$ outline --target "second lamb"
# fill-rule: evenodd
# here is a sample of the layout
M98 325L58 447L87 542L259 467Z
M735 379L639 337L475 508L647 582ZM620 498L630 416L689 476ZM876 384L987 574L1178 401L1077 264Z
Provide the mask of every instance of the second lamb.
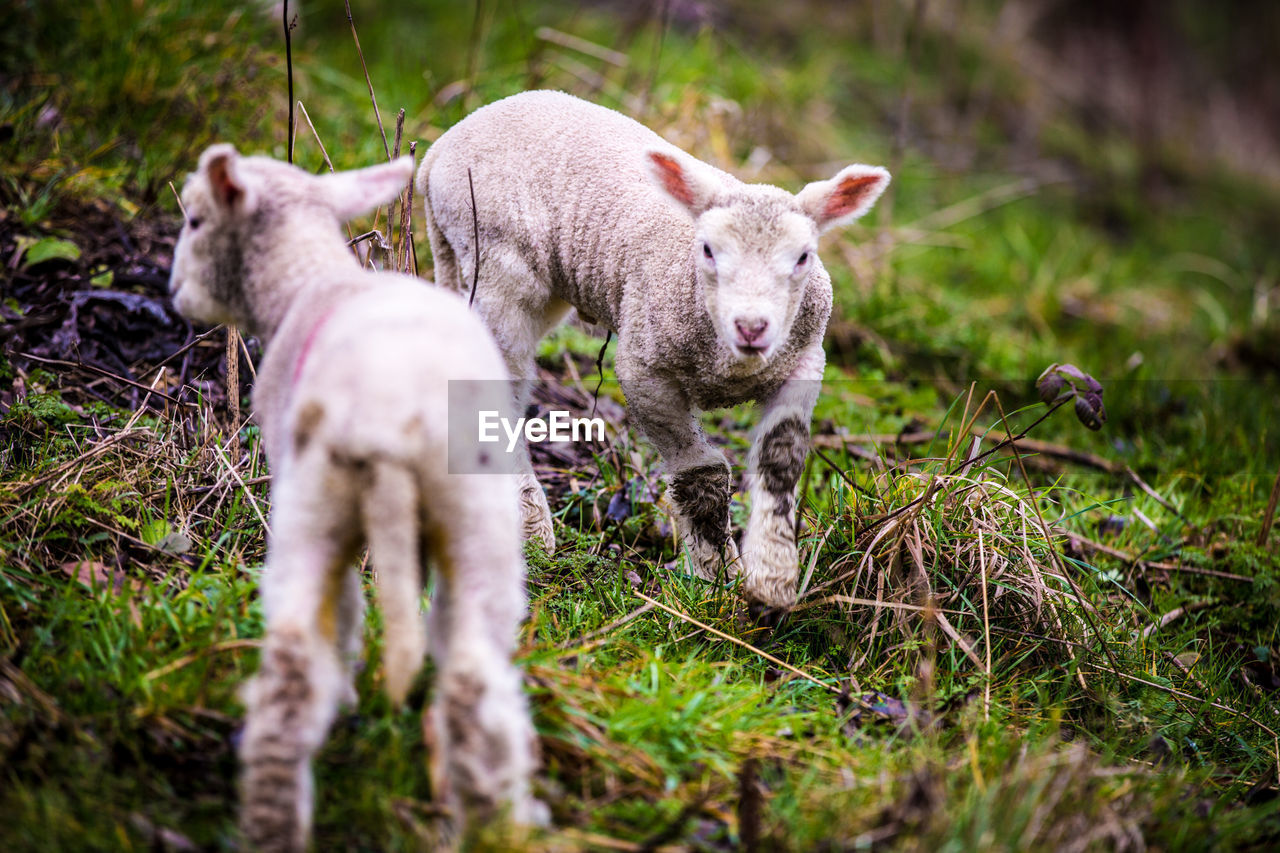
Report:
M809 426L825 364L822 342L832 304L831 280L817 255L818 235L868 212L890 180L884 168L854 164L793 194L772 186L746 183L688 155L629 117L563 93L534 90L484 106L445 133L429 150L417 175L439 284L465 292L475 286L475 306L497 339L513 377L531 379L537 342L571 310L618 333L616 370L632 418L665 459L671 504L694 571L708 578L740 572L745 596L756 611L786 609L795 602L798 573L794 495L808 449ZM729 530L730 470L725 456L707 441L696 412L758 400L764 406L747 464L751 507L740 555ZM521 500L525 535L553 543L550 509L522 447ZM517 381L516 412L524 411L530 385Z

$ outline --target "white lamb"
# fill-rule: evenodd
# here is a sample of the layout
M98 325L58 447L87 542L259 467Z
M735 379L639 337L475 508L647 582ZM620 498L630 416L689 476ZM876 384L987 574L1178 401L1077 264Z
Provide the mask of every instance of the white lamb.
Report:
M533 733L518 671L510 660L525 601L516 482L511 474L450 474L447 429L448 380L497 380L468 384L480 398L488 386L505 398L507 372L487 331L462 300L411 277L365 272L345 245L340 223L396 197L412 175L412 159L321 177L265 157L240 157L231 145L215 145L205 152L182 193L187 221L176 246L171 285L174 303L185 316L211 323L227 322L259 337L266 349L253 398L273 471L270 543L261 588L267 627L260 670L246 688L247 719L240 754L243 764L241 826L250 842L261 849L296 850L306 846L311 822L311 759L324 740L339 703L355 699L351 668L360 652L363 612L360 578L350 566L367 540L385 618L385 687L394 701L402 701L424 656L426 640L420 604L428 556L438 572L431 614L432 651L437 664L436 744L452 804L473 821L503 813L519 824L540 816L528 788L534 757ZM462 447L478 472L491 463L474 448Z
M633 419L665 459L675 517L695 571L707 577L740 571L744 593L756 614L771 615L794 604L799 569L795 533L795 491L807 451L809 426L825 364L822 342L832 303L831 282L816 253L819 234L867 212L890 181L885 169L855 164L794 194L768 185L749 185L688 155L624 115L559 92L537 91L518 94L479 109L444 134L429 150L417 175L439 284L465 292L472 288L477 236L480 249L475 305L493 332L515 378L532 378L535 346L570 308L618 333L616 370ZM696 412L753 400L764 407L748 462L751 510L740 561L729 531L730 472L725 456L707 441ZM524 450L521 474L521 507L525 534L553 542L550 511ZM516 409L524 411L528 382L516 382Z

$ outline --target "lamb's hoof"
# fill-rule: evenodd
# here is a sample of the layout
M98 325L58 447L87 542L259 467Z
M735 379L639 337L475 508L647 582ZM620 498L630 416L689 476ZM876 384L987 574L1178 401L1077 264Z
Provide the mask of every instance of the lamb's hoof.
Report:
M761 628L769 630L775 629L789 612L789 608L767 604L759 601L747 601L747 612L753 624Z
M554 553L556 544L550 521L549 518L544 525L540 522L526 523L523 527L522 533L524 541L532 543L536 540L545 552L549 555Z
M555 549L555 541L551 511L545 493L534 477L522 475L519 492L519 498L523 538L527 543L539 539L544 550L550 555Z

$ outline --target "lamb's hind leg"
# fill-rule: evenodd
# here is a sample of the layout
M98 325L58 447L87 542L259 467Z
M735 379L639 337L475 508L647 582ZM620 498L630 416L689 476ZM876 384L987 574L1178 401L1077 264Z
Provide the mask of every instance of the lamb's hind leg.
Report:
M802 473L809 443L809 427L819 391L825 357L820 345L805 352L793 374L776 394L766 402L749 457L748 476L751 511L743 541L742 560L743 591L752 609L758 617L790 608L796 601L799 560L795 531L796 513L796 487Z
M484 255L483 272L477 290L475 306L497 341L512 379L513 393L513 418L525 417L536 373L535 355L538 343L552 328L563 320L571 306L551 294L522 260L495 251ZM551 511L546 495L537 479L522 431L517 443L513 468L518 477L523 535L526 540L541 539L546 550L551 553L555 546ZM467 258L460 256L462 263L468 263Z
M525 612L524 569L516 527L513 484L472 477L474 489L464 489L455 482L451 512L487 521L481 528L461 524L439 529L437 557L439 568L436 593L431 607L432 653L437 665L437 697L430 712L435 744L442 754L432 756L434 766L441 769L449 800L473 833L499 817L524 825L542 822L545 808L531 796L529 786L535 758L534 733L519 673L512 660L520 622Z
M679 535L689 555L691 572L705 579L726 579L737 571L738 552L729 530L729 502L732 489L729 465L724 455L709 443L690 402L675 384L656 378L636 378L622 379L622 388L628 402L628 412L662 456L668 473L668 499L672 506ZM624 359L618 369L626 370Z
M259 671L244 689L246 720L239 752L243 768L240 823L245 836L256 850L292 851L305 849L311 823L312 801L311 760L325 738L348 678L339 654L340 629L354 614L342 612L347 595L345 563L350 559L353 542L334 532L353 527L351 515L342 523L337 492L305 487L283 474L273 490L272 537L262 584L267 626Z

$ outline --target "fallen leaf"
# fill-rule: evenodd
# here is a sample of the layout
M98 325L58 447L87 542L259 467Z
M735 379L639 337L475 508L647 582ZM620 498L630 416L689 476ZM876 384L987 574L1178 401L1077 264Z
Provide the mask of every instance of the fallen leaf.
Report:
M24 257L23 265L28 268L52 260L77 261L81 254L79 247L71 241L52 237L46 237L31 244L26 250Z
M123 570L113 570L99 561L84 560L64 562L60 567L67 575L93 591L105 590L114 596L120 596L126 593L134 593L140 590L142 585L138 580L130 578ZM131 595L127 604L133 624L141 626L140 613Z

